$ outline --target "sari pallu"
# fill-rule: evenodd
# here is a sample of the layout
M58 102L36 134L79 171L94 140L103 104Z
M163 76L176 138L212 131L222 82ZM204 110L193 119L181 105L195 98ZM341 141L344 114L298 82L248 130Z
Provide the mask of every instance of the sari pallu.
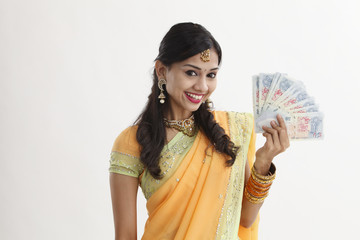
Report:
M240 226L240 219L244 185L246 159L252 167L255 151L255 143L254 122L253 116L249 113L223 112L213 111L215 119L224 129L236 146L240 146L234 166L230 167L225 166L226 156L216 151L202 131L199 131L192 146L175 171L164 184L151 195L147 202L147 208L149 216L145 226L143 240L172 239L178 240L187 239L224 239L233 240L237 239L248 240L257 240L258 217L252 227L247 229Z

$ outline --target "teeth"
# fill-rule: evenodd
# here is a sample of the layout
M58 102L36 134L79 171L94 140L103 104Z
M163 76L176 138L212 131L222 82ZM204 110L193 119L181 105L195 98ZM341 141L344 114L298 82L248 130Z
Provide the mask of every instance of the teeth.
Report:
M200 95L200 96L189 93L186 93L187 95L197 100L198 100L202 99L202 95Z

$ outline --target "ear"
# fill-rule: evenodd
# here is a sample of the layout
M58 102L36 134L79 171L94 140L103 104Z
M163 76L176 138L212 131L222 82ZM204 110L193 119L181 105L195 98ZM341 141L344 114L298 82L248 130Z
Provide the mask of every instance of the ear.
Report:
M156 60L155 65L156 72L158 79L165 78L163 79L167 79L165 77L168 69L167 66L164 65L160 60Z

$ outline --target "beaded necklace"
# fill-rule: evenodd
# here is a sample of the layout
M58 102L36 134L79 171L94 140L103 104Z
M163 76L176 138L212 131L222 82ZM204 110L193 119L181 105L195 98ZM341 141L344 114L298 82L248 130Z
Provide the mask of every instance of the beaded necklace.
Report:
M165 126L169 128L173 128L179 131L180 131L186 135L191 137L195 135L197 127L196 128L194 116L193 114L190 118L182 120L169 120L165 118L164 119Z

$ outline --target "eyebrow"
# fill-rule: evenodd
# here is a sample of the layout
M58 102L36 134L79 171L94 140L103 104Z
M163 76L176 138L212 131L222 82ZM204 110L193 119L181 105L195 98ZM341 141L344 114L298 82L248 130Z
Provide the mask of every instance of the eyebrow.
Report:
M182 66L189 66L199 70L203 70L202 69L196 66L190 64L186 64ZM210 71L216 70L220 68L218 67L210 69Z

